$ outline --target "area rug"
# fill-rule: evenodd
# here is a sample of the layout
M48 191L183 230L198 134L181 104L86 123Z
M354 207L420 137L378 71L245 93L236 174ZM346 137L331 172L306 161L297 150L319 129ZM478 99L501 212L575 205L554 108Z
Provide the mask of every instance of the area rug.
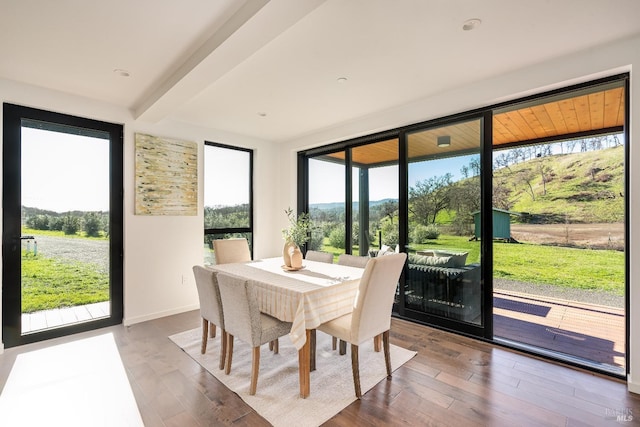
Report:
M45 348L18 355L0 397L0 426L63 426L68 427L105 426L143 427L143 423L112 333L101 335Z
M317 332L316 363L316 370L310 374L311 392L309 397L305 399L299 398L298 352L287 337L280 338L279 354L273 354L266 345L261 348L260 368L256 396L249 395L251 364L251 349L248 345L238 340L234 341L233 363L231 375L225 375L223 370L218 370L220 345L220 338L209 339L206 355L200 354L201 338L201 329L197 328L168 337L201 365L239 396L259 414L275 426L317 426L326 421L356 400L352 375L350 350L343 356L332 350L331 337L321 332ZM361 346L359 351L362 395L386 378L386 371L383 352L374 352L372 340ZM415 352L391 345L390 350L393 371L415 356Z

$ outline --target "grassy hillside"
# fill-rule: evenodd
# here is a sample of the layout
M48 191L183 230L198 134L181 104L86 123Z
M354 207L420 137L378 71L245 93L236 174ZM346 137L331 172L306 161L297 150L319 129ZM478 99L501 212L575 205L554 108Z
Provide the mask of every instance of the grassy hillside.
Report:
M541 223L581 223L622 222L624 217L624 148L620 146L596 151L542 157L494 170L494 186L500 186L506 191L509 209L518 212L526 212L532 215L523 217L523 221Z

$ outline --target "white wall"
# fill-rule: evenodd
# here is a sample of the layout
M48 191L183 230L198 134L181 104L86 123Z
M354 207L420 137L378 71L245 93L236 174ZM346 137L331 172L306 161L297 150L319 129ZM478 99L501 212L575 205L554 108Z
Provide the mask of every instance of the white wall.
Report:
M282 242L277 222L275 202L272 196L276 178L275 170L278 166L277 152L271 143L208 129L198 128L180 123L166 123L152 124L135 121L128 110L79 97L0 79L0 101L115 123L124 124L124 323L129 324L197 308L198 300L191 266L203 262L203 148L205 140L254 149L254 212L255 240L254 255L258 257L275 256L280 252ZM134 132L142 132L160 136L194 141L199 144L199 216L134 216ZM182 282L183 274L187 283Z
M640 394L640 263L634 261L640 253L640 228L634 224L640 224L640 198L636 197L640 183L640 150L634 147L634 140L640 139L640 108L632 108L640 104L640 85L634 83L633 67L640 67L640 37L634 37L523 69L495 78L483 81L390 110L385 111L315 133L280 146L280 157L290 159L280 171L281 188L288 188L289 194L283 198L295 207L295 186L296 168L295 153L301 150L376 132L487 106L508 100L623 72L631 72L631 86L630 163L628 167L630 182L630 216L629 220L630 234L629 250L630 254L630 321L631 325L629 350L631 355L630 372L628 379L629 390Z
M522 96L625 71L633 71L633 66L640 66L640 36L510 73L501 77L484 81L335 127L277 146L265 142L175 123L149 124L134 121L127 110L81 98L0 79L0 101L7 102L118 123L125 124L125 279L125 323L133 323L197 307L197 297L190 270L192 265L202 261L202 217L145 217L133 215L133 133L139 131L161 136L198 141L201 155L204 139L255 149L255 210L255 257L277 256L282 246L280 229L287 223L283 211L287 206L296 207L296 152L302 149L329 143L467 110ZM634 136L640 134L631 126L629 175L630 179L630 268L631 328L629 389L637 393L640 388L640 263L633 262L640 252L640 227L633 226L640 221L640 200L633 197L639 184L640 172L635 170L634 165L640 165L640 151L633 147ZM633 105L640 105L640 88L634 84L632 74L631 97L631 124L640 122L640 109L633 109ZM182 274L190 278L186 285L182 285ZM202 176L199 189L202 196Z

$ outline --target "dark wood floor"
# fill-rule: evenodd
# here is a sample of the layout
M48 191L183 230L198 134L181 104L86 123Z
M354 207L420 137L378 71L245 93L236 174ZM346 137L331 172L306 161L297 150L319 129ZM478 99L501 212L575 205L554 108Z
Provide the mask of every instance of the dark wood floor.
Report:
M378 425L437 426L612 426L617 415L633 415L634 421L621 424L637 425L640 414L640 397L627 392L623 382L541 360L486 343L403 321L393 319L391 343L418 351L417 356L395 372L391 381L383 381L357 401L327 422L328 426ZM125 327L120 326L99 330L113 332L135 396L146 426L205 426L222 425L260 426L269 424L168 339L169 335L200 326L198 311L194 311ZM4 385L16 355L34 348L69 341L72 337L20 348L8 349L0 357L0 388Z

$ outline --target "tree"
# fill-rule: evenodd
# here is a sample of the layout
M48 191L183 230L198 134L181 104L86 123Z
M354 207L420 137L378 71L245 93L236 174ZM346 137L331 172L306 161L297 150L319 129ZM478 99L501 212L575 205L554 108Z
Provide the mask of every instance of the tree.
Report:
M392 225L393 224L393 220L396 215L396 213L398 210L398 202L389 200L384 202L383 202L380 207L381 215L382 213L383 218L385 217L389 218L389 219Z
M84 217L84 230L87 237L98 237L101 227L101 222L99 216L94 212L87 212Z
M543 186L543 195L546 195L547 190L546 187L546 183L550 181L551 179L551 173L552 171L550 167L545 164L543 160L539 160L541 161L538 164L538 172L540 173Z
M533 169L521 169L517 174L516 178L517 182L523 185L531 197L534 202L535 200L535 193L532 184L536 174Z
M512 206L511 205L510 198L512 191L508 186L508 181L503 177L501 178L494 178L493 183L493 191L492 198L493 206L497 208L506 210L510 210Z
M76 234L79 229L80 222L78 217L74 217L69 213L63 218L63 224L62 231L67 235L71 235Z
M450 187L452 183L452 176L450 172L446 174L438 177L433 177L422 181L418 181L415 186L409 189L409 210L414 216L417 222L426 225L435 223L436 218L439 212L449 207Z
M45 230L49 229L49 223L50 219L48 215L37 214L39 215L33 215L27 218L26 223L27 227L32 229L39 230Z

